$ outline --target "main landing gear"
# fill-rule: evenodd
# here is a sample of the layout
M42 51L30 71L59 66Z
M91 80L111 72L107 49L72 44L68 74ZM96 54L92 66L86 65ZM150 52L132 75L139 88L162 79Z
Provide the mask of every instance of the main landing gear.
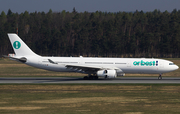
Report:
M162 74L159 74L159 75L158 79L161 80L162 78Z
M93 75L89 74L89 75L84 77L84 80L97 80L98 78L98 76L97 75Z

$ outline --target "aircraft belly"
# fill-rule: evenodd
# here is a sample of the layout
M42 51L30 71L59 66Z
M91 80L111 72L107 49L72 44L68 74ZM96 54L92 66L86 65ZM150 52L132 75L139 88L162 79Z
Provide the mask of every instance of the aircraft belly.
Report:
M158 73L157 70L157 68L156 67L152 67L148 66L150 67L144 67L140 66L138 67L133 67L121 68L124 73L138 73L142 74L140 73L147 74L145 73L150 74L154 74Z
M26 65L28 65L42 69L53 71L60 72L71 72L71 70L68 70L64 65L50 64L51 63L43 64L37 64L29 63Z
M55 71L58 72L68 72L68 71L64 65L50 64L47 66L46 65L47 70Z

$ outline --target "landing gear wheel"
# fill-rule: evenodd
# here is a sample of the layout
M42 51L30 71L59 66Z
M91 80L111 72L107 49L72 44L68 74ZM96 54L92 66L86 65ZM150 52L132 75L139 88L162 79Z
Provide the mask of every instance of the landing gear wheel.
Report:
M98 80L98 76L95 76L95 80Z
M97 80L98 78L98 76L94 75L87 75L89 76L84 76L84 80Z
M89 79L88 76L84 76L84 80L88 80Z
M107 75L106 74L105 79L107 79Z
M160 76L157 78L160 80L163 78Z
M158 78L160 81L162 78L161 73Z
M89 80L92 80L93 78L93 76L89 76Z

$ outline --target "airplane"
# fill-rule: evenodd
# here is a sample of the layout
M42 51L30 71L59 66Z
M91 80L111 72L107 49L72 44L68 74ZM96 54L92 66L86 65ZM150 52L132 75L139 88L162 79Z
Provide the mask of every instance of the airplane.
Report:
M81 57L83 56L77 57L46 57L38 55L31 50L21 39L17 34L13 33L8 33L9 38L15 54L9 54L9 58L34 67L47 70L61 72L76 72L81 73L88 74L88 76L85 76L84 79L97 79L100 77L102 77L106 79L109 78L115 78L119 76L124 76L126 72L127 73L131 73L131 74L135 73L150 74L159 74L159 75L158 79L162 79L162 74L165 73L173 71L178 69L179 67L172 62L167 60L162 59L150 58L113 58L85 57Z

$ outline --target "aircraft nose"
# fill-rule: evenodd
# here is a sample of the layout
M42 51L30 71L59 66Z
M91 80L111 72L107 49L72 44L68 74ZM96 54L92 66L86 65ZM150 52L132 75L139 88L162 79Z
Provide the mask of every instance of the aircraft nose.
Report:
M176 70L180 68L176 65L176 69L175 67Z

